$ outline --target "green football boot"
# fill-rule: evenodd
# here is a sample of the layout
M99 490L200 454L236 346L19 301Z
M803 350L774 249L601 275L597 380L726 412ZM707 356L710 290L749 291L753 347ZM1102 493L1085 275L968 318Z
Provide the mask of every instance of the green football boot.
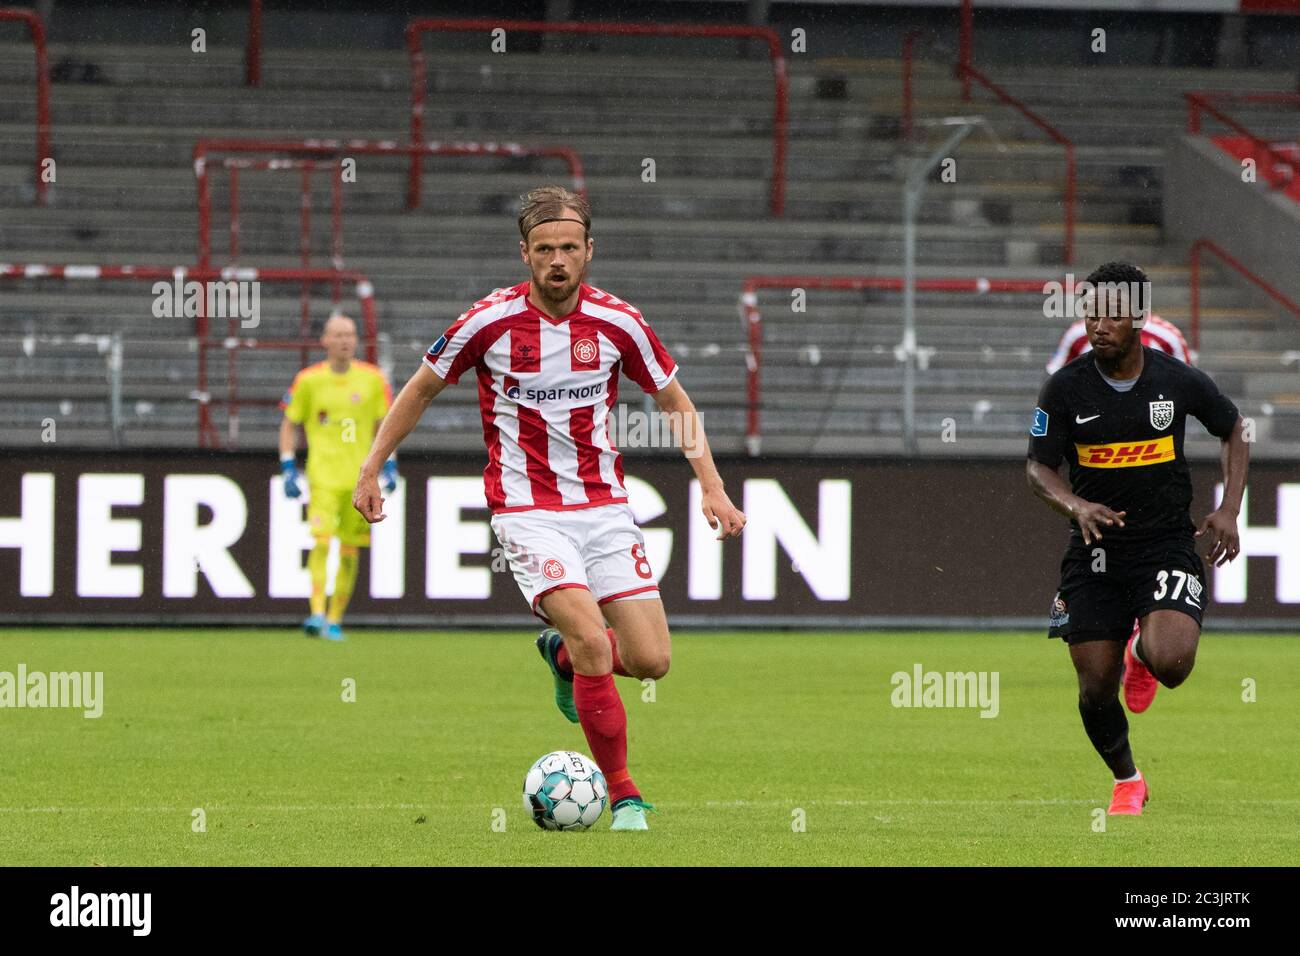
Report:
M579 723L579 718L574 701L572 676L566 676L560 670L556 662L556 656L562 644L562 637L556 628L547 628L540 633L535 642L539 652L551 671L554 681L554 697L557 708L572 723Z
M646 812L655 812L654 806L637 797L630 797L619 801L613 808L613 821L610 829L614 831L627 830L649 830L646 820Z

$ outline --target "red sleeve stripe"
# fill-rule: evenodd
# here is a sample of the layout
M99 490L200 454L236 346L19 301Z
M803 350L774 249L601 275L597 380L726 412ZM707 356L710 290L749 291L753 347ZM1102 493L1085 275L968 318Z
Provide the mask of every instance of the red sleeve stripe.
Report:
M442 350L434 354L432 345L426 352L425 358L431 369L441 377L451 382L457 381L459 373L453 378L448 371L449 364L457 358L459 353L480 327L510 313L510 302L521 299L523 287L518 286L507 289L498 289L493 294L478 301L468 310L456 319L438 340L444 342ZM490 309L498 310L489 314L483 314Z
M456 350L450 362L446 378L450 382L456 382L466 370L477 365L485 354L499 338L518 326L537 322L536 317L526 313L515 313L507 316L492 318L473 330L469 337ZM443 360L452 349L450 343L442 355Z
M630 304L597 287L587 286L584 291L585 297L588 301L603 307L614 309L639 322L645 321L641 312Z
M656 392L671 381L676 371L676 364L652 331L633 320L599 317L594 323L601 333L614 344L621 354L625 373L647 392ZM656 367L652 371L651 362Z

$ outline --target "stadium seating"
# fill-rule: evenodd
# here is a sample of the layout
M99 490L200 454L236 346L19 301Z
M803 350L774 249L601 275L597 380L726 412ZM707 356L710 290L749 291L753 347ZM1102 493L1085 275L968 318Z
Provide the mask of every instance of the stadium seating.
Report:
M736 311L741 282L754 274L895 275L901 273L901 172L941 134L926 118L982 113L997 135L970 137L959 152L957 183L931 185L920 214L920 275L1060 278L1062 152L1011 110L983 97L964 104L949 71L934 63L917 64L917 143L900 142L897 61L793 60L786 216L774 219L767 210L771 153L771 79L767 60L690 56L621 56L585 53L530 55L497 58L443 51L431 65L425 128L431 138L564 144L581 153L596 214L593 282L639 305L678 359L718 449L740 451L745 433L745 330ZM406 57L400 52L361 51L340 62L307 50L269 49L260 90L244 88L238 55L215 50L202 57L145 46L53 45L50 58L93 61L97 82L56 82L53 101L58 179L46 208L31 205L31 52L15 41L0 50L0 262L188 264L195 262L196 212L191 150L198 137L405 139L409 115ZM148 283L23 280L0 285L0 443L35 444L44 418L59 420L61 444L111 442L102 337L117 331L124 341L123 440L133 447L195 443L197 357L188 321L153 317ZM534 184L565 181L564 166L550 159L427 159L422 210L405 211L405 161L365 158L345 192L344 259L373 280L394 378L403 381L429 342L476 297L522 278L512 221L514 197ZM1187 330L1189 291L1183 255L1161 243L1159 190L1164 142L1185 126L1184 89L1280 89L1289 78L1258 72L1134 69L1003 69L996 79L1055 122L1078 145L1079 195L1075 274L1080 278L1104 259L1129 258L1151 268L1159 312ZM782 292L764 292L763 448L786 453L893 452L901 445L898 293L809 293L807 313L792 313ZM928 352L916 404L924 448L941 451L940 423L955 420L961 454L1018 453L1043 367L1066 323L1042 317L1040 296L919 295L919 342ZM1300 328L1227 278L1210 273L1203 291L1202 363L1272 435L1274 454L1300 449ZM253 172L241 177L241 262L266 267L299 265L299 192L295 175ZM482 444L472 386L447 392L412 445L473 449ZM292 379L298 356L293 353L239 355L239 391L244 396L274 398ZM297 334L298 289L263 289L262 336ZM265 406L242 413L239 445L272 448L278 412ZM314 261L326 264L329 191L322 180L315 189ZM225 179L215 172L214 263L225 264ZM549 97L546 75L582 76L594 95ZM210 380L225 387L226 360L214 355ZM312 314L328 313L327 287L316 287ZM655 182L642 181L643 158L655 159ZM49 338L90 335L82 344Z

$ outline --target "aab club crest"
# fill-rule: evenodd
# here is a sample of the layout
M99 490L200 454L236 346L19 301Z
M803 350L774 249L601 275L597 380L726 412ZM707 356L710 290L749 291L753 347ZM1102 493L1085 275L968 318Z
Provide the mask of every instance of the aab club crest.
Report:
M594 341L589 338L581 338L572 345L572 354L577 364L584 365L590 365L597 361L599 353L598 348Z
M1169 427L1174 418L1174 403L1172 400L1150 402L1150 423L1156 430L1163 430Z

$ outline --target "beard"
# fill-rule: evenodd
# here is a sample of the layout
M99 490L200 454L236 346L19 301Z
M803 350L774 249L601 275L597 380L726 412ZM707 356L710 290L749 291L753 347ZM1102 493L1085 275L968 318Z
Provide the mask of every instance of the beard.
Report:
M571 276L558 286L551 283L549 273L543 276L542 281L533 280L542 298L552 304L561 304L576 292L584 279L584 275Z

